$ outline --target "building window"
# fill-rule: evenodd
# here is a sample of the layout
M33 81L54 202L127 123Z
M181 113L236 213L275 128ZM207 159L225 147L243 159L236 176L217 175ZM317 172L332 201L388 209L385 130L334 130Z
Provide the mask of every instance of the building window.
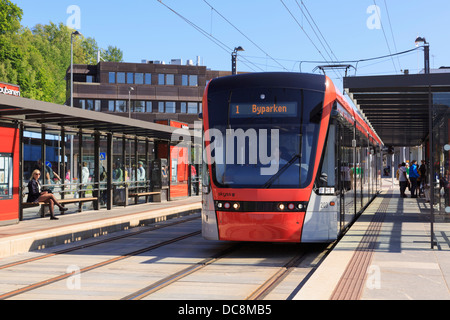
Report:
M134 82L134 74L132 73L127 73L127 83L129 84L133 84Z
M152 74L150 73L145 73L145 84L151 85L152 83Z
M128 103L124 100L117 100L116 102L116 106L115 111L118 112L127 112L127 108L126 103Z
M116 81L116 76L115 72L109 72L109 83L115 83Z
M108 111L110 112L114 112L115 110L115 101L113 100L109 100L108 103Z
M166 102L166 113L175 113L176 111L176 103L174 102Z
M135 76L135 84L143 84L144 82L144 74L142 73L136 73Z
M79 102L79 108L84 109L85 109L85 105L86 101L84 99L80 99Z
M152 102L150 101L146 101L146 112L152 112Z
M188 75L182 75L182 86L188 86L188 79L189 79Z
M190 75L189 78L189 86L198 86L198 76L196 75Z
M198 103L194 102L189 102L188 105L188 113L193 114L199 113L198 112Z
M93 112L94 108L94 101L90 99L86 100L86 110L92 110Z
M174 85L174 74L158 74L158 85Z
M162 101L158 102L158 112L161 113L175 113L176 111L176 102L171 101L167 102L160 102Z
M180 113L186 113L187 111L187 103L185 102L181 102L181 108Z
M166 85L174 85L174 74L167 74L166 77Z
M158 74L158 85L164 85L165 83L165 75L163 74Z
M182 86L198 86L198 75L182 75Z
M96 111L101 111L101 100L95 100L95 104L94 109Z
M165 109L164 106L164 102L160 102L162 101L158 102L158 112L160 113L164 113Z
M94 81L94 76L90 75L87 75L86 78L86 82L89 83L93 83Z
M123 72L118 72L117 75L117 83L119 83L124 84L125 82L125 73Z
M145 101L134 101L134 112L145 112Z

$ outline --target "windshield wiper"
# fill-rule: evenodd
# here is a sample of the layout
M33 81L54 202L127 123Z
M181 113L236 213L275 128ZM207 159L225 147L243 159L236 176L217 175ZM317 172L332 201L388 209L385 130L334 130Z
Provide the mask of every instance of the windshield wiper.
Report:
M263 185L263 188L269 188L278 177L284 172L295 162L297 158L300 159L301 157L301 155L300 154L296 154L275 174Z

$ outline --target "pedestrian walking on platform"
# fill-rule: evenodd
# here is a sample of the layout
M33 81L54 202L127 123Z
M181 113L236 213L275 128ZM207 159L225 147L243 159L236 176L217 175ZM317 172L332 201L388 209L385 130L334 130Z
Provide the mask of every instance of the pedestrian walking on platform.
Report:
M40 170L35 169L33 172L30 180L28 184L28 191L29 189L28 195L27 202L31 203L35 203L42 202L48 203L51 217L49 218L52 220L59 220L54 214L54 205L58 206L61 212L67 211L68 209L62 206L56 199L52 193L46 190L42 190L39 180L41 174Z
M398 170L399 172L399 181L400 191L401 197L407 197L405 193L405 191L407 187L408 182L408 178L406 172L406 164L403 162L399 168Z
M417 181L419 177L418 169L416 160L414 160L411 162L411 166L409 172L409 179L411 183L411 198L417 198L416 189L417 191Z

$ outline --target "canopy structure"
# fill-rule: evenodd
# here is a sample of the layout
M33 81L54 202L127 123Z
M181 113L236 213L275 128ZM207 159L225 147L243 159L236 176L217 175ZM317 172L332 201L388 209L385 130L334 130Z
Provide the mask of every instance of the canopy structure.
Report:
M450 73L433 73L427 74L376 76L344 77L344 88L351 98L359 107L371 123L378 134L387 146L417 146L423 144L429 134L429 116L433 103L433 94L441 92L450 92Z
M0 118L15 119L26 122L31 123L80 129L93 130L101 132L107 132L115 134L122 134L139 136L164 140L171 140L172 135L177 128L150 122L114 115L93 111L85 110L77 108L13 96L0 95Z

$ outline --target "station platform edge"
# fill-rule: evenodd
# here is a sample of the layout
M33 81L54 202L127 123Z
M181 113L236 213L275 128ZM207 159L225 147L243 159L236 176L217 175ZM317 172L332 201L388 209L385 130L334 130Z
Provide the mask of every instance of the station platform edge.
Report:
M381 192L366 209L321 263L308 280L298 291L292 300L450 300L450 229L450 222L447 216L434 224L434 236L435 246L431 248L430 206L425 198L410 198L409 192L407 198L400 197L399 187L388 182Z
M0 227L0 259L27 252L44 249L59 245L71 243L86 239L92 238L135 227L171 219L172 218L190 214L201 210L201 196L195 196L184 199L158 203L141 204L127 207L116 207L111 210L91 210L73 214L67 214L63 216L58 215L57 208L55 212L59 220L50 220L49 217L24 220L17 224Z

